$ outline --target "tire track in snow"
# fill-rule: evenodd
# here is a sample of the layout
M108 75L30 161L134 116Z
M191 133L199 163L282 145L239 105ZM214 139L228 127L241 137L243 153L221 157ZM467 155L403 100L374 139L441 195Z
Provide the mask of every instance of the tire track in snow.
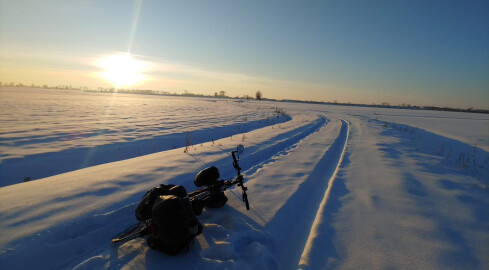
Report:
M268 141L259 145L256 147L248 148L246 151L250 152L249 156L243 156L241 163L241 167L248 168L244 173L248 176L252 175L265 165L274 161L273 158L279 155L287 154L287 151L297 146L298 143L309 136L319 131L324 126L328 124L328 121L325 117L321 116L312 123L293 130L284 134L281 134L272 138Z
M255 165L245 172L251 180L249 188L253 191L253 199L256 203L251 205L252 211L239 214L242 209L241 195L230 189L230 206L219 210L221 215L216 215L211 211L204 212L201 218L207 230L198 241L206 247L200 252L200 256L207 262L218 263L224 268L231 267L236 263L244 269L283 269L280 265L290 266L292 261L296 266L302 250L298 249L294 256L287 256L296 260L284 261L274 257L275 235L283 235L282 217L271 221L273 229L263 222L259 222L254 218L262 219L259 209L262 201L257 192L259 183L251 175L255 173L260 173L262 167L275 167L275 162L279 163L284 162L296 162L296 158L292 157L303 152L302 147L316 147L319 151L312 155L321 159L319 165L332 159L332 166L327 167L326 173L334 170L336 153L340 152L340 131L342 125L340 121L336 121L330 126L325 116L321 116L312 123L272 138L255 146L243 160L252 160ZM301 196L310 194L310 188L316 189L315 181L323 170L322 166L318 166L316 172L306 180L306 184L302 186L301 191L292 193L295 199L290 200L295 202L300 201L295 195ZM311 226L313 220L327 184L324 184L311 201L315 205L305 219L306 228ZM300 233L303 244L307 238L307 231L303 230L304 226L298 225L293 228ZM332 141L323 145L333 146L330 151L318 146L323 144L325 135ZM309 157L311 164L315 164L318 159ZM286 205L283 209L295 208L293 205ZM288 183L293 185L297 181L292 180ZM270 173L269 169L264 169L265 174ZM222 215L223 211L228 211L228 215ZM232 203L239 203L239 207L235 208L236 204ZM247 217L251 212L253 217Z
M252 211L248 215L266 231L270 232L273 244L268 247L280 264L280 269L297 269L303 250L308 238L323 197L327 189L329 180L335 171L343 151L349 129L348 124L340 119L334 119L318 132L304 140L295 148L290 149L287 155L279 156L277 161L271 164L267 164L265 169L258 172L248 186L253 192L253 199L262 203L252 207Z
M321 228L325 221L323 218L325 213L325 209L335 180L345 154L350 131L350 123L347 121L339 118L342 122L343 126L346 125L346 129L342 129L339 136L343 139L342 143L343 143L341 154L339 157L336 167L331 176L328 182L328 186L314 220L308 237L299 262L298 269L317 269L323 267L326 263L322 261L326 258L321 248L314 248L318 241L321 242L320 233Z

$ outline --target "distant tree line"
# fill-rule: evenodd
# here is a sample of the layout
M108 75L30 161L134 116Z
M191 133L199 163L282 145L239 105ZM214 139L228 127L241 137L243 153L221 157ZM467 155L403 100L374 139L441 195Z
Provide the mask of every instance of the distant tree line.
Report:
M41 88L48 89L79 90L90 92L99 92L135 94L152 95L177 96L202 97L233 98L226 95L226 91L223 90L216 92L212 95L208 95L193 93L186 90L181 93L171 92L159 90L124 89L117 89L112 87L108 88L98 87L95 89L91 89L87 87L74 87L70 85L57 85L53 86L45 85L40 86L33 84L13 83L15 82L3 83L0 80L0 86L17 87ZM290 102L316 104L339 105L347 106L368 107L393 108L403 109L424 110L449 111L456 112L481 113L489 114L489 110L483 109L476 109L472 107L465 109L447 107L427 106L414 106L404 103L397 105L392 105L388 102L381 102L379 105L374 103L369 105L365 104L353 104L350 102L342 103L335 100L333 102L298 100L292 100L284 99L280 100L274 99L265 99L269 101ZM255 98L247 94L242 96L235 96L234 99L253 99ZM255 93L255 97L258 101L264 99L260 90Z
M111 87L99 87L95 88L81 87L74 87L70 85L41 85L17 83L12 82L6 83L2 83L0 80L0 86L17 87L41 88L46 89L71 90L81 90L87 92L119 93L132 94L154 95L175 96L202 97L208 97L231 98L225 93L227 92L223 90L216 92L212 95L206 95L197 93L193 93L185 89L182 93L172 92L161 90L134 89L119 88ZM234 98L239 99L253 99L251 95L235 96ZM259 90L256 94L257 99L261 100L261 93Z

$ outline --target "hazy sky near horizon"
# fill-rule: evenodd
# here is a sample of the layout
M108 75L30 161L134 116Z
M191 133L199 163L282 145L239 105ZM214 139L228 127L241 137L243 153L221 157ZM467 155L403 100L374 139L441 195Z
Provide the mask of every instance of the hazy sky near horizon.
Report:
M464 108L472 107L489 109L489 1L418 0L338 1L162 1L150 0L136 1L122 0L14 1L0 0L0 81L97 87L117 84L121 87L210 94L223 90L231 96L253 94L259 90L267 97L273 98L362 103L380 103L447 106ZM116 57L126 57L130 53L130 62Z

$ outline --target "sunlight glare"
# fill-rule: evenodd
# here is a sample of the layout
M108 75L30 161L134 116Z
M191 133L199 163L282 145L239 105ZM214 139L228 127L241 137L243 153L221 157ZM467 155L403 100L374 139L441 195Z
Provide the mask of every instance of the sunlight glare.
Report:
M118 54L103 56L97 61L97 65L103 70L98 74L106 80L112 83L118 88L124 86L129 86L142 81L145 79L144 71L147 69L147 64L143 61L135 59L131 54L126 53L122 54Z

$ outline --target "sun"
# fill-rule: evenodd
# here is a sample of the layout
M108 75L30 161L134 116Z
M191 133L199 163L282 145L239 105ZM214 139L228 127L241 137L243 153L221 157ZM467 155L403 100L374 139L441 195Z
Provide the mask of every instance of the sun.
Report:
M104 56L97 60L97 66L103 69L99 72L99 76L112 83L118 88L132 85L142 81L145 79L144 71L146 70L147 66L145 62L140 60L135 59L131 54L127 53L122 53L120 54L116 54Z

